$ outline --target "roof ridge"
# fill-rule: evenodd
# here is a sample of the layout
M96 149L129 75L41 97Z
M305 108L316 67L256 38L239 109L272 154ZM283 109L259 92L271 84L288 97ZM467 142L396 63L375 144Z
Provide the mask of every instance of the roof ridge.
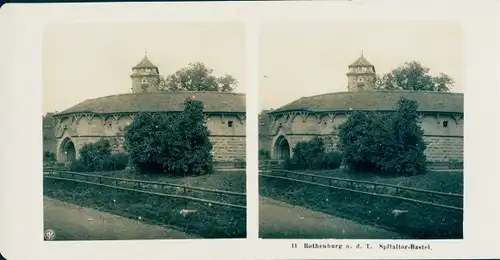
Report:
M334 94L342 94L361 93L395 93L399 92L410 93L412 92L417 93L426 93L441 94L458 95L462 95L465 93L459 92L454 92L434 91L430 91L410 90L375 90L371 91L367 91L355 92L347 91L333 92L325 93L309 96L301 97L295 101L305 98L319 97L322 96Z
M133 95L156 95L161 94L159 95L169 94L192 93L213 93L229 95L242 96L246 96L246 94L245 93L233 92L225 92L205 91L162 91L158 92L150 92L130 93L126 93L114 94L85 99L82 102L100 99L120 96Z
M177 111L186 98L195 98L203 101L208 111L214 112L236 112L240 113L245 111L245 93L219 92L213 92L207 91L203 92L195 91L184 91L182 92L157 92L135 93L127 93L104 96L85 100L69 108L57 113L59 115L80 112L106 113L117 112L144 111L155 111L159 109L170 111Z
M464 93L450 92L426 91L411 91L405 90L403 91L383 91L349 92L341 92L327 93L298 99L280 107L271 113L276 113L285 111L306 109L311 110L344 110L354 108L359 109L376 110L387 109L391 110L394 109L395 104L400 97L419 101L419 111L434 111L454 113L456 112L463 113L463 103Z

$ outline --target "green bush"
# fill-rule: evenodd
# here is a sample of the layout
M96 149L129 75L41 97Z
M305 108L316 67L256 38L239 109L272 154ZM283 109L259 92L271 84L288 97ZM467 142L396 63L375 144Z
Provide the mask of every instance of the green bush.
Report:
M340 166L343 158L341 153L337 151L326 152L325 144L323 138L316 137L308 141L302 141L297 143L293 150L293 157L290 159L285 159L283 167L288 170L294 170L299 169L303 170L307 169L316 170L335 169Z
M426 168L426 157L424 153L426 145L423 139L423 131L417 122L418 114L417 115L418 103L412 100L401 99L398 103L398 110L394 113L369 112L357 111L353 112L346 122L339 127L339 134L340 146L343 152L348 167L356 171L363 171L378 172L400 174L415 174L425 172Z
M166 173L179 175L192 174L204 174L211 173L213 169L213 157L211 153L212 147L209 137L209 132L204 123L203 110L203 103L195 100L187 99L184 103L184 110L179 113L159 113L155 114L143 113L139 114L131 125L126 128L125 135L125 149L130 156L130 163L133 168L137 169L141 172Z
M268 160L270 159L270 155L269 151L263 149L259 149L259 160Z
M321 165L321 169L336 169L340 167L343 159L342 154L338 151L331 151L323 155L323 160Z
M43 153L43 160L49 162L57 161L56 160L56 155L55 153L51 151L45 150Z
M101 139L96 142L84 144L80 150L80 158L74 161L70 165L70 169L74 171L81 171L90 172L107 170L107 166L111 156L111 149L110 142L106 139Z
M314 138L308 141L302 141L297 143L293 150L292 164L298 169L316 169L319 168L315 165L321 162L325 153L325 145L323 139L318 137L314 137Z
M101 139L94 143L88 143L82 146L80 150L80 158L72 162L69 166L72 171L86 172L105 171L120 170L124 169L127 165L128 161L128 155L123 153L116 154L112 154L111 146L109 140L105 139Z
M115 154L112 154L107 162L107 169L110 170L121 170L125 169L128 165L128 161L129 159L127 154L123 153L119 153Z
M289 158L285 158L282 164L283 169L288 170L295 170L299 167L294 163L294 161Z

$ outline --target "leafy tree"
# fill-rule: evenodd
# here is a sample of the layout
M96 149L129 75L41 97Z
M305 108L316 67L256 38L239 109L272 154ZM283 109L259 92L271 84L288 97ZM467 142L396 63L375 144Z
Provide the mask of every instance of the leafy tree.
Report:
M405 63L401 66L382 76L377 76L376 85L376 89L381 90L406 90L429 91L436 91L447 92L451 90L455 82L451 77L441 72L438 76L429 75L430 69L415 61Z
M394 113L389 113L356 111L350 116L346 122L339 127L339 134L340 146L347 164L352 169L356 171L370 171L400 174L416 174L425 171L426 165L426 157L424 152L426 147L423 137L423 131L417 122L417 110L418 106L417 101L402 99L398 103L398 110Z
M156 114L142 113L137 116L132 124L126 128L125 137L125 149L130 155L130 164L143 172L165 172L180 175L184 175L187 173L198 174L211 173L213 166L212 162L213 158L211 153L212 145L209 139L209 133L208 128L204 125L203 110L203 104L199 101L187 99L184 104L185 108L182 112L174 114L170 113L162 113Z
M188 148L185 154L187 163L187 167L183 170L198 173L208 173L212 171L212 163L213 159L212 150L212 144L209 138L210 133L204 122L203 110L204 108L203 103L197 100L187 99L185 102L185 108L180 118L179 127L178 131L181 133L182 140Z
M186 67L179 70L173 74L166 77L167 78L161 77L160 84L158 88L165 91L204 91L227 92L232 92L238 84L238 81L230 75L226 74L225 76L219 77L212 75L213 69L207 68L203 62L196 62L195 63L191 63Z
M54 152L47 150L46 149L43 153L43 159L44 163L45 161L49 162L56 161L56 154Z

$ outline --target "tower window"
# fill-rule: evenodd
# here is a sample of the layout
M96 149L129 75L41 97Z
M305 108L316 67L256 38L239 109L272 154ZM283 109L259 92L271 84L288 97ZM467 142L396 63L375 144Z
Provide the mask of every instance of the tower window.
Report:
M448 127L448 121L443 121L443 127Z
M147 84L147 82L148 84L147 79L142 79L142 84Z
M232 127L233 125L233 121L228 121L228 127Z

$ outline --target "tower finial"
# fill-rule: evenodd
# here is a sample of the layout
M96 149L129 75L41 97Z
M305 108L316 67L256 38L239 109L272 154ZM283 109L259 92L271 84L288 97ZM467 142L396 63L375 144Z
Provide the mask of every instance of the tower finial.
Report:
M147 56L147 47L145 50L145 56Z
M361 55L363 58L363 50L361 50Z

